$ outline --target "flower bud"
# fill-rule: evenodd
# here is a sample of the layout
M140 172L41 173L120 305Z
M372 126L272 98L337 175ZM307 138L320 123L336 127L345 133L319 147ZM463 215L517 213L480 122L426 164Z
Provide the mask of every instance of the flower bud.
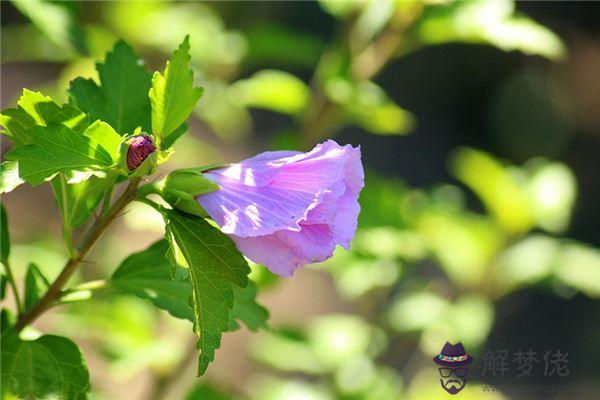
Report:
M126 157L126 164L129 170L132 171L136 170L144 161L151 154L155 152L156 148L153 142L151 137L146 135L137 135L128 140L128 147Z

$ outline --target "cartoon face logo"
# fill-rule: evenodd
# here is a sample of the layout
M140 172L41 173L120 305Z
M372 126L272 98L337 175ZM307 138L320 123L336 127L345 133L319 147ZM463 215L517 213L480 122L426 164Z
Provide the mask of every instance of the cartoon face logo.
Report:
M433 358L434 362L439 365L440 383L443 389L447 391L449 394L454 395L461 391L465 386L467 382L468 365L473 362L473 358L467 354L461 342L454 345L446 342L439 355Z

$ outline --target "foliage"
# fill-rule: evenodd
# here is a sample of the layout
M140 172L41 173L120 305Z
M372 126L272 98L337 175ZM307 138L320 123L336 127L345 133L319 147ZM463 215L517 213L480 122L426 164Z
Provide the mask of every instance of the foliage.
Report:
M203 374L214 357L214 350L219 347L222 333L239 327L237 320L254 329L264 326L269 313L255 302L256 287L248 282L249 267L230 239L203 219L161 207L145 198L152 190L128 191L137 187L141 174L153 171L153 167L145 168L144 163L163 163L172 151L171 147L185 130L185 122L203 91L193 86L193 73L189 68L189 46L187 36L167 64L164 76L157 72L152 80L130 46L120 40L101 64L97 64L100 86L90 79L75 78L69 89L70 104L59 106L48 96L25 89L15 109L3 110L1 122L14 147L6 156L2 173L2 187L7 193L23 182L34 186L50 180L62 216L66 241L71 254L62 274L79 263L102 231L125 205L134 199L152 204L161 211L166 223L165 240L160 240L146 250L127 257L105 284L135 296L150 300L156 307L169 311L173 316L193 321L199 340L200 360L199 373ZM11 384L6 388L19 397L36 397L78 398L89 390L88 371L79 349L67 338L47 334L33 341L20 338L18 332L52 304L87 299L93 283L85 284L63 291L61 278L51 282L33 262L24 277L23 309L18 310L18 322L2 334L2 363L3 379ZM136 171L129 171L124 165L129 135L141 130L152 132L160 157L148 157ZM166 199L178 205L179 197L197 193L217 189L205 184L200 171L183 180L174 178L187 173L184 169L165 182ZM2 261L8 272L2 279L14 282L9 265L9 238L6 214L2 207ZM71 235L73 229L88 222L93 212L100 212L100 217L92 226L77 249ZM111 206L111 195L115 186L129 180L129 188ZM185 279L170 274L180 266L179 254L188 269ZM104 197L103 208L97 209Z
M449 43L484 45L558 61L567 57L566 47L555 33L517 10L513 1L407 1L377 2L320 0L315 12L335 27L319 34L303 31L295 24L274 23L272 14L237 17L226 5L178 2L108 2L93 6L69 2L13 0L15 6L32 24L3 27L3 61L49 61L66 63L55 86L44 85L42 92L24 89L15 107L1 111L0 124L12 147L0 166L0 192L17 196L21 186L49 183L60 213L69 260L80 262L81 275L61 288L47 308L71 304L50 329L100 350L93 353L113 380L131 379L149 371L159 385L180 378L188 352L186 334L197 335L198 373L202 375L213 360L225 333L245 326L251 330L267 327L268 311L256 301L259 294L273 289L281 281L259 266L248 264L229 239L213 226L194 197L218 189L197 164L222 161L220 150L247 147L305 148L322 139L341 133L364 143L392 143L391 138L356 135L405 135L414 131L423 117L409 106L403 94L385 85L379 76L393 61L405 62L423 48ZM565 237L579 193L575 175L565 163L528 155L517 165L483 150L463 146L450 153L447 170L455 181L421 189L371 171L360 199L362 209L357 233L349 252L341 252L316 270L329 275L347 314L330 313L273 327L250 341L249 352L262 371L228 386L205 380L196 381L187 399L337 399L368 400L437 398L426 363L444 341L462 341L473 355L483 349L498 315L496 302L518 290L536 290L566 298L579 293L594 299L600 298L600 250ZM88 372L82 351L67 337L37 333L33 328L16 325L49 294L64 259L63 249L38 241L35 245L11 244L6 213L2 206L0 240L5 274L0 275L0 295L15 292L15 312L2 308L2 389L22 398L83 398L90 390L89 376L104 375L93 369ZM533 100L544 96L544 102L526 115L510 112L514 103L528 109L530 97L519 97L517 80L503 90L492 119L505 132L518 123L518 135L525 136L537 128L545 136L549 129L568 131L565 115L554 111L550 89L530 94ZM119 240L113 231L96 265L87 265L87 239L122 213L125 224L141 238ZM139 171L128 171L124 158L130 136L142 133L151 135L158 151ZM131 248L146 240L139 227L165 234L148 247L130 255ZM503 394L483 392L475 381L463 393L466 398L499 399ZM144 51L151 66L164 54L172 54L164 69L150 73L136 50ZM265 115L290 126L284 129L263 123ZM190 127L202 126L202 140L185 134ZM124 186L134 184L132 197L117 197ZM122 200L134 202L124 213L114 207ZM94 386L91 395L100 398L105 388ZM138 178L150 181L137 189ZM509 144L520 148L525 139Z

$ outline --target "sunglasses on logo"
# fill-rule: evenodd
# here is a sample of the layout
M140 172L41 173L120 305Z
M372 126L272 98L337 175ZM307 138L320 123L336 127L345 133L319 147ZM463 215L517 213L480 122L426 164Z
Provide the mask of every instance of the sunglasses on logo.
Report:
M466 377L468 369L466 368L459 367L457 368L439 368L440 375L445 378L449 377L451 376L453 372L457 377L462 378Z

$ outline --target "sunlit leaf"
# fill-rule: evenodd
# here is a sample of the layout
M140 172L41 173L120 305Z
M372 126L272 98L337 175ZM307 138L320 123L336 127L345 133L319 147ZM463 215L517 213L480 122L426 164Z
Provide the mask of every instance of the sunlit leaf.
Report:
M152 108L152 128L154 133L165 140L189 117L196 103L203 93L203 88L194 87L194 74L190 68L189 41L188 35L182 43L167 63L164 73L155 72L152 79L152 87L149 92Z
M492 304L489 299L478 295L465 295L457 299L447 307L444 313L435 321L428 325L421 338L420 347L427 354L437 354L440 349L440 343L444 343L449 340L452 343L461 342L469 349L474 349L482 345L488 336L494 320L494 310Z
M494 282L499 286L502 291L512 290L521 286L538 282L551 274L554 262L560 253L560 246L556 239L541 235L531 235L505 250L499 258L496 268Z
M506 51L518 50L528 54L539 55L554 60L564 58L566 51L565 46L559 37L548 29L516 11L514 2L509 0L490 1L482 0L474 1L456 1L432 6L427 9L424 17L418 27L419 38L423 43L434 44L454 42L488 43Z
M229 327L229 317L234 298L233 286L245 287L248 282L247 274L250 270L244 258L236 248L232 240L201 218L189 216L175 211L164 211L167 225L167 238L170 242L171 248L177 248L184 257L189 266L189 274L193 291L192 300L195 317L194 329L199 338L198 347L200 351L199 374L203 374L214 357L214 351L220 346L221 336Z
M419 291L421 292L407 293L402 295L394 301L388 313L388 320L392 328L399 332L406 332L425 329L431 324L443 316L449 304L448 300L434 293L426 291Z
M301 112L307 105L309 98L309 88L302 80L293 75L283 71L273 70L264 70L258 72L246 79L240 80L231 85L229 89L233 99L248 107L262 108L293 115Z
M337 0L319 0L319 4L322 9L326 12L338 18L346 18L351 16L359 12L364 6L365 2L358 0L339 1Z
M88 137L101 146L110 154L114 162L117 163L119 159L119 149L123 139L110 125L103 121L97 120L88 127L83 134L83 135Z
M592 247L575 243L568 243L564 245L561 253L555 261L555 275L559 281L576 289L591 297L595 298L600 297L600 250Z
M386 345L386 336L380 331L356 315L342 314L330 314L314 320L308 328L307 333L308 342L317 358L324 367L331 370L338 368L358 357L368 357L373 358L383 351Z
M533 171L528 183L531 205L537 224L544 229L551 232L557 232L564 231L568 226L570 222L572 209L574 204L577 192L577 186L575 176L571 170L565 165L560 163L547 163L540 166Z
M440 210L430 210L420 217L417 229L450 279L457 284L477 286L484 278L490 263L504 244L504 236L495 223L488 218L471 213L451 213Z
M416 123L411 113L395 104L387 95L384 90L373 82L363 82L353 83L343 78L336 77L329 80L326 85L326 90L330 99L343 107L347 121L360 126L369 132L382 135L397 134L405 134L411 131Z
M252 400L288 400L292 399L313 400L332 400L337 399L331 389L318 383L313 383L297 379L292 379L288 378L284 379L265 376L261 376L256 381L251 383L252 391L250 398Z
M78 78L71 82L69 93L70 101L95 119L99 119L109 124L121 135L133 133L137 127L141 127L146 132L151 132L150 115L150 101L148 97L148 92L151 86L151 77L140 60L129 45L122 41L118 41L111 52L107 53L105 61L96 65L100 82L100 86L90 79Z
M17 148L6 154L6 159L19 162L19 174L21 178L32 185L37 185L57 173L73 170L93 169L98 170L105 169L113 165L113 160L109 153L97 143L87 137L78 134L64 125L51 124L47 126L34 126L29 130L31 137L32 143Z
M524 176L519 176L519 171L504 165L487 153L473 149L461 148L455 152L451 160L451 167L455 176L475 192L498 222L510 233L518 233L526 231L532 227L535 223L529 201L529 196L523 184Z
M6 193L10 192L23 183L25 182L20 178L18 168L18 163L14 161L4 161L0 166L0 193Z
M89 117L76 108L70 105L66 105L59 107L51 98L40 93L24 89L22 95L18 101L16 109L4 109L0 115L0 125L4 127L6 133L11 139L16 146L19 146L31 143L35 141L30 128L36 125L45 126L49 124L62 124L78 133L83 132L89 124Z

